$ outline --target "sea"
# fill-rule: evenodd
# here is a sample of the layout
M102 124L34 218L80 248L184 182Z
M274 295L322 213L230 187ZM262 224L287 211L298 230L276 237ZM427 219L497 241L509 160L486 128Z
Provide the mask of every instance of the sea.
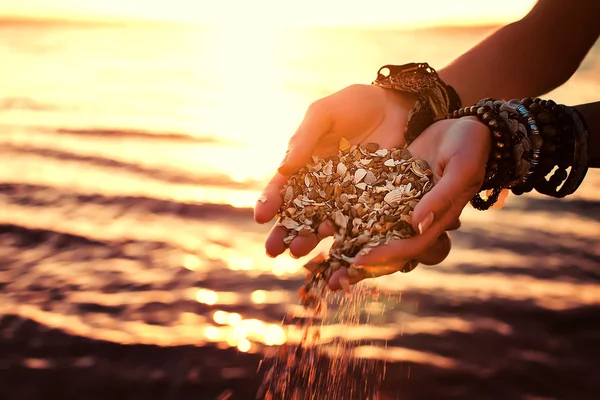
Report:
M213 28L177 24L2 20L0 32L0 399L254 399L265 374L261 364L283 346L299 342L299 335L285 318L298 304L296 292L304 281L303 260L285 254L273 260L266 255L263 243L272 224L257 225L251 210L266 182L275 171L291 136L311 102L354 83L371 83L381 65L425 61L438 69L491 33L498 27L364 28L283 28L246 23ZM452 233L453 251L442 264L368 281L383 296L357 311L371 316L359 325L332 324L322 327L321 340L347 339L357 344L353 357L374 360L383 368L379 399L598 399L600 384L600 172L591 169L577 194L558 200L535 194L509 197L503 209L482 212L469 208L463 212L461 230ZM600 47L598 42L569 82L544 97L569 105L597 101L600 90ZM332 243L324 241L314 253L325 250ZM316 400L333 398L324 389ZM326 368L315 369L321 377L331 372Z

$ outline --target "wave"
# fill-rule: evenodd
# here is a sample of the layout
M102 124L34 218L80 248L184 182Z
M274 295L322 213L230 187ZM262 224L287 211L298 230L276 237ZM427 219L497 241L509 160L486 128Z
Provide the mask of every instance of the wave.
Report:
M20 110L43 111L50 111L59 109L59 107L54 105L42 103L35 100L29 98L17 97L9 97L7 98L0 99L0 110Z
M108 129L94 128L82 129L60 128L53 131L54 133L95 137L124 138L135 138L156 139L174 141L195 143L202 144L216 144L235 145L236 143L227 141L213 137L207 136L194 136L182 133L166 132L156 132L128 129Z
M16 146L9 144L4 144L0 152L29 154L56 159L62 162L67 161L90 164L95 166L107 168L117 169L144 177L171 183L178 184L215 187L246 190L259 189L261 184L257 181L248 181L240 182L231 180L227 175L223 174L212 173L208 176L192 176L184 172L159 168L155 168L106 158L97 156L84 155L58 150L45 148Z
M92 204L104 206L116 206L123 209L142 208L151 213L175 215L187 218L202 219L220 219L251 220L253 213L252 208L238 208L225 204L215 204L205 203L199 204L179 202L171 200L158 199L141 196L108 196L100 194L87 194L68 192L48 186L8 183L0 184L0 196L5 197L4 202L29 207L40 207L57 206L71 204L75 201L81 204Z

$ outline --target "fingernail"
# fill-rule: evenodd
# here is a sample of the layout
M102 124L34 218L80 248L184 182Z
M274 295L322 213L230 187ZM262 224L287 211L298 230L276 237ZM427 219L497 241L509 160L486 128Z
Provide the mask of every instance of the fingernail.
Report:
M434 213L430 211L419 223L418 226L419 233L422 234L430 227L434 220Z
M350 285L349 278L345 276L343 276L339 278L339 283L343 291L350 294Z

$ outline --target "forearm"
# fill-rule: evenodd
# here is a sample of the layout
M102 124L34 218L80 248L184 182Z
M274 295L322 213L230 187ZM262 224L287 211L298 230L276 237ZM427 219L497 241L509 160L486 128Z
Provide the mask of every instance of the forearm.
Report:
M583 118L588 128L588 145L589 167L594 168L600 168L600 102L595 102L576 106L575 108Z
M537 97L559 86L572 76L600 34L600 24L597 19L600 14L600 0L575 0L570 2L559 0L540 0L528 15L521 20L502 28L439 71L440 78L456 89L464 105L473 104L486 96L501 99L521 98L529 96Z

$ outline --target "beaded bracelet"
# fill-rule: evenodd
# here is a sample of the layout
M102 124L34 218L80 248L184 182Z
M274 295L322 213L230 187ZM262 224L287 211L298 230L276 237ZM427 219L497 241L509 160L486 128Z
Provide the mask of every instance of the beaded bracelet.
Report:
M492 144L489 161L486 167L486 177L480 191L492 189L491 194L484 200L478 192L470 202L477 209L486 210L496 202L503 188L510 188L516 195L533 190L555 197L563 197L573 193L582 182L587 171L587 139L588 133L583 119L575 109L544 100L527 98L521 101L513 100L507 102L493 99L483 99L473 107L466 107L449 114L446 118L459 118L465 116L477 116L490 130L492 137ZM546 176L555 169L548 180ZM570 174L565 170L571 166Z
M544 145L542 149L542 170L534 186L530 186L513 188L513 193L518 194L534 189L543 194L559 198L564 197L575 192L585 177L587 170L588 157L587 152L587 129L582 117L573 108L557 104L551 100L542 100L538 98L527 98L522 100L523 104L530 107L537 120L546 124L542 129L542 135L544 139ZM548 180L545 176L550 173L554 168L555 170ZM571 167L571 172L567 173L567 167Z
M492 145L490 151L490 158L486 168L486 173L485 180L479 192L491 189L492 191L484 201L479 193L474 196L470 203L477 209L482 210L486 210L496 202L503 188L514 178L512 174L515 163L515 154L510 150L514 148L513 141L517 128L501 115L500 109L501 103L491 99L485 99L473 106L462 108L447 115L449 119L467 116L475 116L489 128L492 136Z

